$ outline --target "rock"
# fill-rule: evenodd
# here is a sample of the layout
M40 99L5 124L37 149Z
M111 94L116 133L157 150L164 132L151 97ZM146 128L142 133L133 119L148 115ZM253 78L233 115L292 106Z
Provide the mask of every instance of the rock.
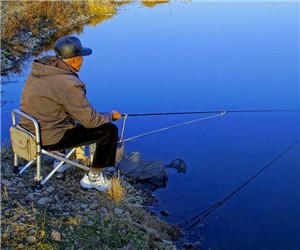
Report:
M33 193L29 193L25 198L28 200L35 200L35 194Z
M91 225L93 224L93 220L92 222L86 215L85 217L84 215L83 220L86 224Z
M101 211L103 215L107 215L109 212L107 208L106 207L102 207L104 208L101 208Z
M36 231L35 228L31 228L33 229L30 229L29 234L31 235L35 234Z
M114 208L114 214L115 214L120 217L122 214L123 214L124 210L119 208Z
M132 218L131 217L131 214L127 211L126 211L123 216L128 219Z
M36 241L36 237L34 236L28 236L26 239L27 242L31 244L35 242Z
M187 167L185 162L181 159L176 159L174 160L168 165L165 167L172 168L176 169L178 173L186 173L187 171Z
M44 190L49 193L51 193L56 189L52 186L50 186L46 188L48 189Z
M18 182L17 185L19 188L24 188L25 186L23 182Z
M51 235L51 239L54 241L56 241L60 242L61 240L61 235L58 231L52 230Z
M173 245L173 242L172 242L168 240L162 239L162 242L166 245L170 246Z
M12 182L6 179L2 179L1 182L3 185L7 186L11 186L12 184Z
M60 200L58 196L58 195L55 194L54 198L56 202L60 202Z
M121 162L117 166L117 170L122 174L130 178L134 179L137 183L141 184L140 188L144 189L148 189L153 192L155 189L165 187L167 183L168 179L168 174L165 166L162 161L158 160L146 161L143 160L139 152L132 152L129 154L124 156Z
M170 215L170 214L167 210L163 210L159 212L161 213L160 214L166 217Z
M87 207L89 206L85 203L81 203L80 206L80 208L85 209L89 208Z
M51 199L47 197L43 197L39 199L37 203L39 206L45 206L51 202Z

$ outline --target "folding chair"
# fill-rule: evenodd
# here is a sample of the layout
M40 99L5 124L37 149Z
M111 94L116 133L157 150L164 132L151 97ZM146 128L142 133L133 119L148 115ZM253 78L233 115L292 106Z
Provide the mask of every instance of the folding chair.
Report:
M40 127L38 121L32 117L25 113L19 110L15 109L12 112L12 123L13 125L10 129L12 147L14 154L14 165L13 170L15 174L22 174L27 169L35 163L36 164L35 185L35 190L37 191L41 190L43 186L57 171L65 162L69 164L87 171L89 170L89 167L69 159L73 154L77 148L70 149L72 150L65 154L58 152L52 152L42 149ZM60 162L44 179L41 175L42 166L41 161L42 155L46 155L60 161ZM17 115L26 119L32 122L34 126L35 130L35 134L33 134L29 131L17 124ZM19 170L18 161L19 157L24 159L28 161L26 165L22 166Z

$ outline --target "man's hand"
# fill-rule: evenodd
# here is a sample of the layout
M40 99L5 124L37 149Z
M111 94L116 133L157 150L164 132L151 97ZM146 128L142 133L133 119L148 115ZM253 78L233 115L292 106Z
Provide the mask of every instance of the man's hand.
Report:
M122 118L121 113L115 110L114 110L111 112L112 116L112 120L114 121L118 120Z

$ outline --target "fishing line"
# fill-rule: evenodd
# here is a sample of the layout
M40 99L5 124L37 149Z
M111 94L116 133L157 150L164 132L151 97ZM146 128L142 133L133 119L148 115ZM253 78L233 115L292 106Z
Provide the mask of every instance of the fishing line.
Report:
M126 121L125 119L123 125L122 129L121 138L119 142L121 143L123 142L127 142L143 137L156 133L164 131L181 126L186 125L187 125L202 121L218 117L225 115L227 113L224 111L220 111L220 113L213 115L208 116L195 119L184 122L169 126L154 130L147 132L134 136L124 139L123 138L125 127ZM127 114L126 113L126 118L131 115Z
M214 118L225 115L227 113L260 113L283 112L300 112L300 109L250 109L246 110L222 110L200 111L173 112L146 113L131 113L121 114L124 119L120 141L119 143L126 142L140 138L145 136L164 131L181 126L191 124L197 122ZM180 115L191 115L194 114L215 114L210 116L200 118L184 122L177 124L154 130L134 136L124 139L123 139L126 123L128 117L155 116ZM212 213L222 206L225 203L232 198L239 192L270 167L297 144L300 142L300 138L298 140L291 144L257 172L247 180L235 189L228 195L222 199L216 202L195 216L178 224L186 228L187 231L191 229L203 221Z
M280 112L300 112L300 109L259 109L261 110L255 109L249 109L247 110L221 110L201 111L197 111L175 112L170 112L148 113L126 113L122 114L123 119L124 119L120 138L119 143L126 142L140 138L146 136L156 133L164 131L181 126L190 124L204 120L217 117L222 116L227 113L257 113ZM138 135L123 139L125 130L126 122L129 116L130 117L155 116L179 115L191 115L193 114L217 114L215 115L214 115L189 121L162 128L143 133Z
M282 157L287 153L295 146L300 142L300 138L286 148L274 158L263 167L257 172L247 180L231 192L231 193L221 200L218 201L207 208L195 216L189 219L178 224L183 226L181 227L186 227L186 231L191 229L202 222L212 213L220 207L234 196L251 182L264 172L264 171L270 167Z

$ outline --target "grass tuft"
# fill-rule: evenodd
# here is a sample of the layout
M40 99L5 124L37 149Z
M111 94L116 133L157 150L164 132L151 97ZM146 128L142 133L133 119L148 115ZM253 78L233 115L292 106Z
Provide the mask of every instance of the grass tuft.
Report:
M118 202L122 201L125 195L126 191L124 187L122 187L121 182L119 177L113 177L111 181L111 188L107 191L109 197L116 202Z

